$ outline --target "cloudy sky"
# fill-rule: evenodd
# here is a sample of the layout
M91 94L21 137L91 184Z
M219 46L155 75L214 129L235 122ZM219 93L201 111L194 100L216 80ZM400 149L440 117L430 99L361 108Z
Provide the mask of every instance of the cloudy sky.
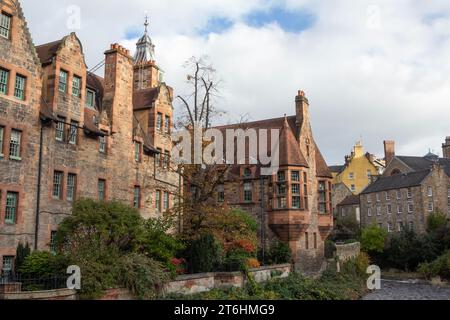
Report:
M143 32L143 22L146 11L150 17L150 33L156 48L157 63L166 71L165 81L179 94L186 92L184 62L191 56L209 55L223 82L218 107L227 112L219 121L226 123L240 118L241 114L248 114L251 120L295 114L294 97L299 89L304 90L310 100L313 128L317 142L330 165L340 163L356 141L362 139L367 151L383 156L382 141L388 139L397 141L397 154L425 155L430 148L436 153L442 154L441 144L450 133L450 2L446 0L423 1L419 0L276 0L109 0L21 0L36 45L58 39L74 30L83 42L88 66L93 67L103 59L103 53L110 43L118 42L133 50L136 40ZM76 27L77 6L80 11L80 28Z

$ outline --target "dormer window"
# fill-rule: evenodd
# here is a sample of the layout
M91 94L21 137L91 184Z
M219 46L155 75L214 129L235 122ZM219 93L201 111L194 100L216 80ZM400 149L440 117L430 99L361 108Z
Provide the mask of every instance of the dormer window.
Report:
M8 39L10 38L11 22L11 16L3 12L1 12L0 19L0 36L4 37L4 38Z
M95 108L95 92L93 90L87 89L86 96L86 106L91 108Z
M59 91L65 93L67 92L67 87L68 73L66 71L60 70L59 81Z

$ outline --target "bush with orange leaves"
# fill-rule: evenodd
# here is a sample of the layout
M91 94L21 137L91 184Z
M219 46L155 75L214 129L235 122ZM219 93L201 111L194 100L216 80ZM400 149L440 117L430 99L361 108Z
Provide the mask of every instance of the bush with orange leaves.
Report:
M251 269L260 268L261 265L259 261L255 258L249 258L247 261L247 267Z

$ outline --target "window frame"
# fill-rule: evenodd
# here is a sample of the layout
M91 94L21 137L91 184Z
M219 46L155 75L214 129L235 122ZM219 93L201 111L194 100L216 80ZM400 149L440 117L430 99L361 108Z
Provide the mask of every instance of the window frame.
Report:
M20 161L23 159L21 158L22 154L21 153L23 132L21 130L15 129L11 129L10 136L9 155L9 159L14 160ZM18 141L14 140L13 139L13 134L14 134L17 133L18 135Z
M135 209L141 209L141 187L139 186L134 186L134 190L133 205Z
M72 145L77 145L78 143L78 134L79 122L75 120L71 120L70 124L69 131L68 143Z
M164 133L169 134L170 134L170 128L171 118L167 115L165 115L164 120Z
M138 141L134 141L134 159L136 163L142 162L141 161L141 143Z
M14 91L14 97L19 100L24 101L26 100L26 91L27 77L21 74L19 74L17 73L15 78Z
M3 158L4 156L3 150L4 146L4 136L5 128L4 126L0 126L0 158Z
M74 75L72 78L72 95L79 98L80 97L81 97L82 82L82 78L78 76ZM76 83L78 83L78 87L75 86Z
M86 91L86 101L85 103L88 108L95 109L95 105L96 93L94 90L87 88ZM90 96L92 96L92 105L90 104L90 100L91 102Z
M10 71L4 68L0 68L0 88L1 88L4 87L4 91L3 91L0 89L0 94L7 95L8 95L9 88L10 72ZM2 79L4 79L5 82L2 82Z
M104 179L98 179L97 188L97 196L99 201L105 201L106 199L106 180ZM101 187L103 188L100 188Z
M61 93L67 93L68 88L68 84L69 72L66 71L62 69L60 69L58 83L58 91ZM62 76L63 75L65 76Z
M56 200L61 200L63 197L63 190L64 176L64 172L56 170L55 170L53 175L52 194L52 198Z
M99 152L102 154L106 154L107 152L107 141L106 136L102 135L100 135L99 138Z
M64 142L65 140L65 133L66 119L65 117L57 116L58 120L55 125L55 139L60 142Z
M10 14L4 11L0 11L0 36L6 39L10 40L11 38L11 33L13 16Z
M68 173L67 178L66 201L72 202L77 199L76 198L77 177L77 175L73 173ZM69 183L73 182L73 185Z
M243 202L246 203L252 203L253 201L253 186L251 181L247 181L243 183Z
M4 255L2 259L2 269L1 269L3 274L7 275L11 275L14 270L14 268L15 256ZM8 259L10 261L10 265L9 268L11 269L6 269L5 267L6 263L5 263Z
M162 203L163 207L163 212L167 212L170 208L170 195L168 191L163 191L163 199Z
M161 213L161 190L156 190L155 193L155 208L157 213Z
M163 114L159 112L157 113L156 124L156 128L158 132L162 132L163 128L162 129L163 123Z
M18 211L19 205L19 196L20 196L18 192L11 191L7 191L6 193L5 212L5 220L4 220L6 225L15 225L17 222ZM11 200L10 196L14 196L14 202L12 203L10 202Z

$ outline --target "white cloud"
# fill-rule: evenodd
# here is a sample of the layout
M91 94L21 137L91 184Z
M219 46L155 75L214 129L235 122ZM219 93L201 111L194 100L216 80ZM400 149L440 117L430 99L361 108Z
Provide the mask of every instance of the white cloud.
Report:
M294 97L298 89L305 90L311 102L312 123L319 145L330 164L342 162L344 154L350 151L352 144L362 135L366 149L382 156L382 139L396 139L399 153L423 155L431 148L438 152L446 135L450 135L450 62L450 3L444 0L421 2L410 0L389 1L385 0L340 0L336 1L286 0L285 4L288 9L306 8L317 15L316 25L300 34L287 33L276 24L253 28L243 24L242 16L253 10L269 7L274 1L254 0L182 1L146 0L116 1L82 0L78 1L22 0L34 40L38 43L54 40L69 32L65 27L66 7L75 2L82 8L82 29L77 32L84 43L88 65L92 66L102 59L103 51L113 42L121 42L132 50L135 42L123 38L128 28L141 24L145 10L149 11L151 18L151 33L156 46L158 62L166 72L166 79L180 94L184 89L185 70L180 66L192 55L208 54L224 82L220 107L227 110L230 118L238 118L240 114L249 113L254 120L294 113ZM211 34L207 37L196 34L213 17L224 17L235 22L233 27L220 34ZM49 17L48 8L52 8L55 13Z

